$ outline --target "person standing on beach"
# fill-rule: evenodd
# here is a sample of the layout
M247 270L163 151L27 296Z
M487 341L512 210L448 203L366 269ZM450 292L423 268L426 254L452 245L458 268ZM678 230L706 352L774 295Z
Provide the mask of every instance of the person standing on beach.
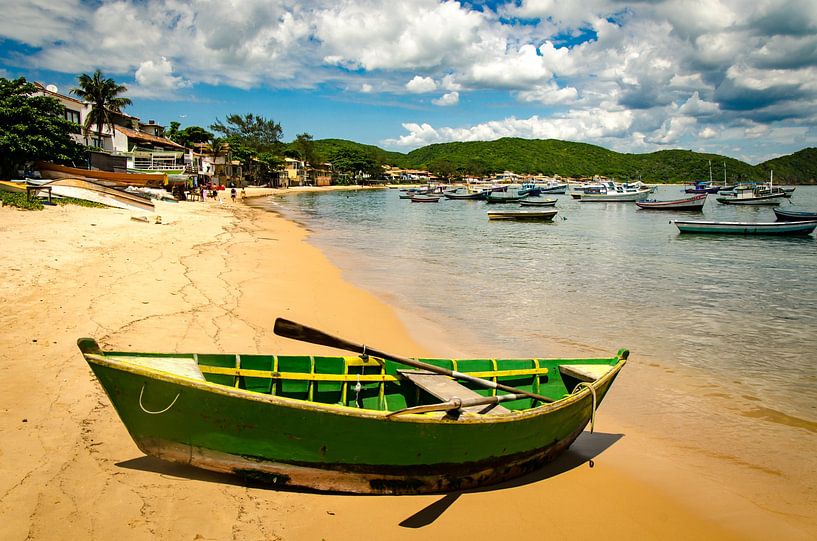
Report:
M232 187L231 190L231 199L233 203L236 201L237 191L235 187Z

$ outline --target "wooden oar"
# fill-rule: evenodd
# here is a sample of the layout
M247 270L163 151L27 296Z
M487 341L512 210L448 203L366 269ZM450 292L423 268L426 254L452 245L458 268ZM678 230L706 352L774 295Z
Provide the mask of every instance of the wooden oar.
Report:
M555 401L548 397L460 372L451 370L417 360L389 354L327 334L319 330L282 318L277 318L274 327L274 332L281 336L315 344L336 348L385 359L435 373L466 381L488 388L501 390L547 403Z
M389 417L406 414L413 414L440 411L448 411L475 406L494 404L502 402L521 399L527 397L526 395L509 393L504 395L489 396L478 399L463 400L455 397L447 402L410 407L388 413L385 417Z

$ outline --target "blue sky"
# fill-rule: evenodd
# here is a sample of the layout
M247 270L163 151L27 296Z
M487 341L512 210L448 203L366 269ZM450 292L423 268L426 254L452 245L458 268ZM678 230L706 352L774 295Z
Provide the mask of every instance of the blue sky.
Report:
M22 77L56 86L65 94L75 83L77 74L98 69L127 86L134 104L127 111L145 120L205 127L230 113L255 113L282 123L285 141L305 131L319 138L344 138L403 152L431 143L496 139L500 137L554 138L592 143L623 152L649 152L673 147L719 153L754 163L817 144L817 3L813 0L665 0L503 1L369 0L138 0L94 1L6 0L0 24L0 77Z

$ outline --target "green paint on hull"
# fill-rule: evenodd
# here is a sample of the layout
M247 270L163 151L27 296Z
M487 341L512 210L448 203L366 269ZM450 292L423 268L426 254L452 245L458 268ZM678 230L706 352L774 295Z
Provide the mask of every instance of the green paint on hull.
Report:
M122 362L118 357L142 355L147 358L189 358L193 356L121 353L98 354L80 344L88 361L135 442L146 453L215 470L228 471L260 479L276 478L276 484L293 484L327 490L381 493L411 493L447 490L454 486L474 486L519 475L556 455L575 439L590 419L594 399L588 389L568 395L575 383L561 381L558 364L610 364L609 373L594 383L597 406L627 358L537 361L548 368L548 375L527 377L527 387L558 400L554 403L531 407L531 400L508 402L512 413L500 415L463 415L457 419L438 413L385 417L386 413L409 405L438 402L403 382L363 383L370 409L357 407L356 393L350 390L345 405L316 403L318 395L334 401L344 383L295 381L290 382L238 377L239 389L232 385L237 377L207 374L210 381L191 379ZM200 366L224 364L237 356L197 356ZM344 361L344 357L308 357L307 373L332 359ZM310 483L310 469L328 472L329 481ZM240 356L241 368L273 356ZM301 357L275 357L279 366L294 366ZM270 391L293 396L313 396L313 400L271 395ZM394 374L399 367L385 362L385 374ZM246 386L267 388L266 392L246 391ZM472 363L478 372L486 361ZM451 363L445 360L429 360L436 364ZM343 476L350 476L356 482L346 483Z

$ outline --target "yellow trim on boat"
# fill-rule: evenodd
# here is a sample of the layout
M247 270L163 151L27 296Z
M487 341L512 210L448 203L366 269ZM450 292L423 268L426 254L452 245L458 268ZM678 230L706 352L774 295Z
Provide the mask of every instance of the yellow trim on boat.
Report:
M386 374L333 374L294 372L282 372L247 369L241 369L203 365L198 365L203 374L212 374L276 379L285 380L319 381L330 382L379 382L396 382L401 380L398 376ZM489 371L468 372L469 375L482 378L491 378L515 376L530 376L535 375L539 376L548 374L548 368L543 367L539 368Z

